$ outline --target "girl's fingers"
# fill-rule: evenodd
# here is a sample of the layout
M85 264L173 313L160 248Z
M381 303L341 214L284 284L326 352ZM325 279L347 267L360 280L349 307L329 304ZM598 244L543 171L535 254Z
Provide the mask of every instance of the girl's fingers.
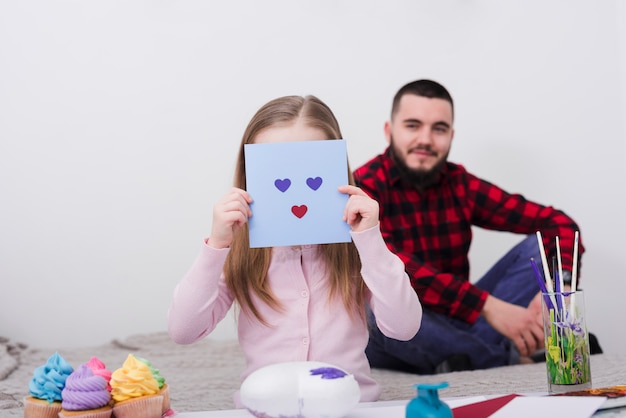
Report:
M374 200L370 198L365 194L358 194L356 195L351 195L344 209L344 219L351 227L353 231L361 231L375 226L378 222L378 203Z
M364 191L359 188L355 186L349 185L344 185L339 187L338 186L338 191L342 193L347 194L351 196L356 195L367 196L367 195Z
M246 191L237 188L233 188L214 206L213 213L213 224L211 236L214 240L222 244L229 245L232 240L234 230L244 225L252 214L249 204L252 200L250 196Z
M251 196L245 191L240 189L234 188L216 204L216 209L223 210L240 210L247 214L249 218L252 214L249 205L252 201Z
M233 212L240 212L248 217L252 216L251 215L251 211L249 205L244 201L238 199L222 203L218 208L217 206L218 212L222 213Z
M249 216L251 216L251 212L249 206L252 201L251 196L245 191L234 187L229 195L231 201L233 200L241 203L242 207L244 207Z

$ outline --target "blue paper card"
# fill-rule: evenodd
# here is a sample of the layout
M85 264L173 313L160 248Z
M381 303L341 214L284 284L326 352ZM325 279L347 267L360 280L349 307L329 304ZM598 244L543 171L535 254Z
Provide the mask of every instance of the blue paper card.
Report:
M248 144L244 146L246 174L246 188L253 200L251 204L252 217L249 218L250 248L264 247L351 242L350 227L343 219L343 213L349 196L338 192L337 187L348 184L348 174L347 151L345 140L315 140L308 141L255 144Z

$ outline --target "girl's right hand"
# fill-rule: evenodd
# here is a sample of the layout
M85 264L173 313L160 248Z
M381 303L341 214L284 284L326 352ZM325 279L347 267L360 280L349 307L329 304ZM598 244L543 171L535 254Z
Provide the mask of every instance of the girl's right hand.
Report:
M245 190L233 187L225 196L216 203L213 210L213 221L211 234L208 242L209 246L219 249L229 247L233 239L235 232L246 223L252 214L249 205L253 200Z

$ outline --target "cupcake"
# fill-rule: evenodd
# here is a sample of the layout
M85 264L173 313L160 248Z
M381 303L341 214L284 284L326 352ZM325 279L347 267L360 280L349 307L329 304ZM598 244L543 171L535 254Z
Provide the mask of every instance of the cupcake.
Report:
M162 413L167 416L171 410L170 398L169 391L169 387L164 377L160 374L160 370L153 367L151 363L147 360L140 357L135 357L140 361L146 364L150 369L153 376L157 381L159 387L159 391L157 394L163 396L163 404Z
M85 365L90 368L94 375L103 377L105 380L107 385L107 389L110 393L111 389L110 382L112 372L106 368L105 364L101 360L94 356Z
M112 414L112 409L109 404L111 400L111 395L107 388L107 381L101 376L96 376L90 368L84 363L76 369L67 379L62 394L62 409L57 416L60 418L75 417L86 418L110 418Z
M157 394L159 391L159 386L148 365L140 361L130 353L121 367L113 372L110 381L111 389L111 395L114 401L113 411L115 418L160 418L162 415L163 403L163 396Z
M29 384L29 388L30 396L26 397L24 401L24 418L58 418L58 414L62 408L62 390L64 389L67 378L73 371L72 366L68 363L56 352L50 356L45 364L35 369L33 376Z

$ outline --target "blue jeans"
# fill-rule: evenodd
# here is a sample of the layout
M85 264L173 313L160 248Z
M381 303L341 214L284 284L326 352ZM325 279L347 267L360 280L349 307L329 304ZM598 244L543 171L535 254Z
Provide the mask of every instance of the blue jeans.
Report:
M433 374L438 365L454 355L463 354L468 355L472 369L482 369L519 363L519 354L513 343L490 326L482 316L472 325L450 317L424 309L421 328L413 339L404 342L386 337L377 327L370 311L370 335L366 353L372 367L394 369L421 374ZM526 307L538 292L539 288L529 258L534 258L541 268L539 249L535 235L530 235L506 253L475 285L504 301Z

